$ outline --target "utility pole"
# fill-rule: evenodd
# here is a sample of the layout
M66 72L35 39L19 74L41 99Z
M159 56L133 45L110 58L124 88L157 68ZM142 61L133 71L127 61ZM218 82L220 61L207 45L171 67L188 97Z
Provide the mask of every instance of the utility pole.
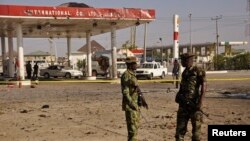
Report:
M247 24L245 31L246 29L246 37L248 37L248 41L250 42L250 0L247 0L247 6L248 16L248 20L246 20Z
M53 38L50 38L48 39L50 44L50 49L51 61L52 63L52 51L53 53L52 49L54 45L55 54L54 52L55 56L55 61L54 59L55 63L59 63L57 61L57 47L55 41L54 42Z
M191 18L192 14L190 12L189 16L190 26L190 46L188 51L189 53L193 53L192 42L192 31Z
M51 65L55 64L53 62L52 56L52 52L53 42L51 38L48 39L48 40L50 44L50 55Z
M163 64L163 49L162 38L160 37L159 39L161 43L161 64Z
M215 62L216 66L215 64L215 70L219 69L218 68L218 53L219 41L218 26L218 20L221 19L222 19L222 15L218 16L214 17L216 18L211 18L211 20L215 20L216 22L216 43L215 58Z

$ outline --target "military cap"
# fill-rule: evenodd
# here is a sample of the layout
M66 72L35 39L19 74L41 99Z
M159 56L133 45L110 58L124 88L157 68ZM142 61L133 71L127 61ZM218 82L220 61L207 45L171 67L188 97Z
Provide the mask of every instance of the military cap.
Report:
M136 57L127 57L125 61L127 63L136 63L137 61Z
M183 59L187 59L196 55L192 54L193 53L185 53L179 56L181 57L179 58Z

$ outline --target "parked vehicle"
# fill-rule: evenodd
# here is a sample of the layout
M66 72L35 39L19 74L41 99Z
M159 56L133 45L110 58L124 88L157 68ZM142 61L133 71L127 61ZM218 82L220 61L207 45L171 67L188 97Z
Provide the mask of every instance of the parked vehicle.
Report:
M74 70L68 67L66 67L58 65L52 65L45 69L40 69L40 76L44 76L45 78L56 77L62 77L69 78L73 77L78 78L83 76L83 73L82 72L78 70Z
M121 77L123 73L127 70L127 66L125 62L120 61L118 62L117 63L117 74L119 78Z
M92 61L92 76L99 76L97 75L106 76L108 73L108 68L103 69L105 68L104 67L100 65L98 61Z
M165 68L161 65L160 64L159 62L156 62L152 61L154 62L149 62L143 63L142 62L141 67L139 67L136 71L136 77L139 78L143 77L149 79L151 79L155 77L159 77L163 79L167 73L167 68Z

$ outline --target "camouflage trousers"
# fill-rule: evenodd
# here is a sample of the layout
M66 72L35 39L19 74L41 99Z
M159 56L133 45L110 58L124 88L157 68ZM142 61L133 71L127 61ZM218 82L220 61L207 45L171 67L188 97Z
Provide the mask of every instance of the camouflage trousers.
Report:
M130 110L129 111L125 111L126 121L127 125L128 137L128 141L137 141L137 136L139 124L139 113L138 111Z
M192 141L200 141L201 127L203 115L202 114L200 111L193 111L191 112L184 108L180 106L179 107L177 114L177 120L176 133L175 135L176 141L184 141L184 137L187 131L187 127L189 119L191 119L192 129Z

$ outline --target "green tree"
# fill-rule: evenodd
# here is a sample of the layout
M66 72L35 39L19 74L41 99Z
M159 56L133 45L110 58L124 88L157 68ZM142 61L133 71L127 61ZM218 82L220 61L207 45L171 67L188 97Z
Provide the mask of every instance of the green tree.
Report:
M225 65L224 69L238 70L249 69L248 66L249 68L250 60L250 53L248 52L249 53L239 54L233 57L223 57L224 59L223 58L224 62L224 67ZM221 57L217 57L219 58L218 64L221 68L222 65L220 65L222 62L220 58Z
M123 45L122 43L122 48L125 49L129 49L130 50L138 48L137 47L137 46L129 43L129 41L126 41Z
M217 61L215 61L215 65L217 68L217 70L221 70L225 69L225 57L222 55L217 55L217 59L216 57ZM215 58L214 57L214 59L215 59Z
M79 70L81 67L84 71L86 64L86 59L80 60L78 58L77 62L77 66Z

